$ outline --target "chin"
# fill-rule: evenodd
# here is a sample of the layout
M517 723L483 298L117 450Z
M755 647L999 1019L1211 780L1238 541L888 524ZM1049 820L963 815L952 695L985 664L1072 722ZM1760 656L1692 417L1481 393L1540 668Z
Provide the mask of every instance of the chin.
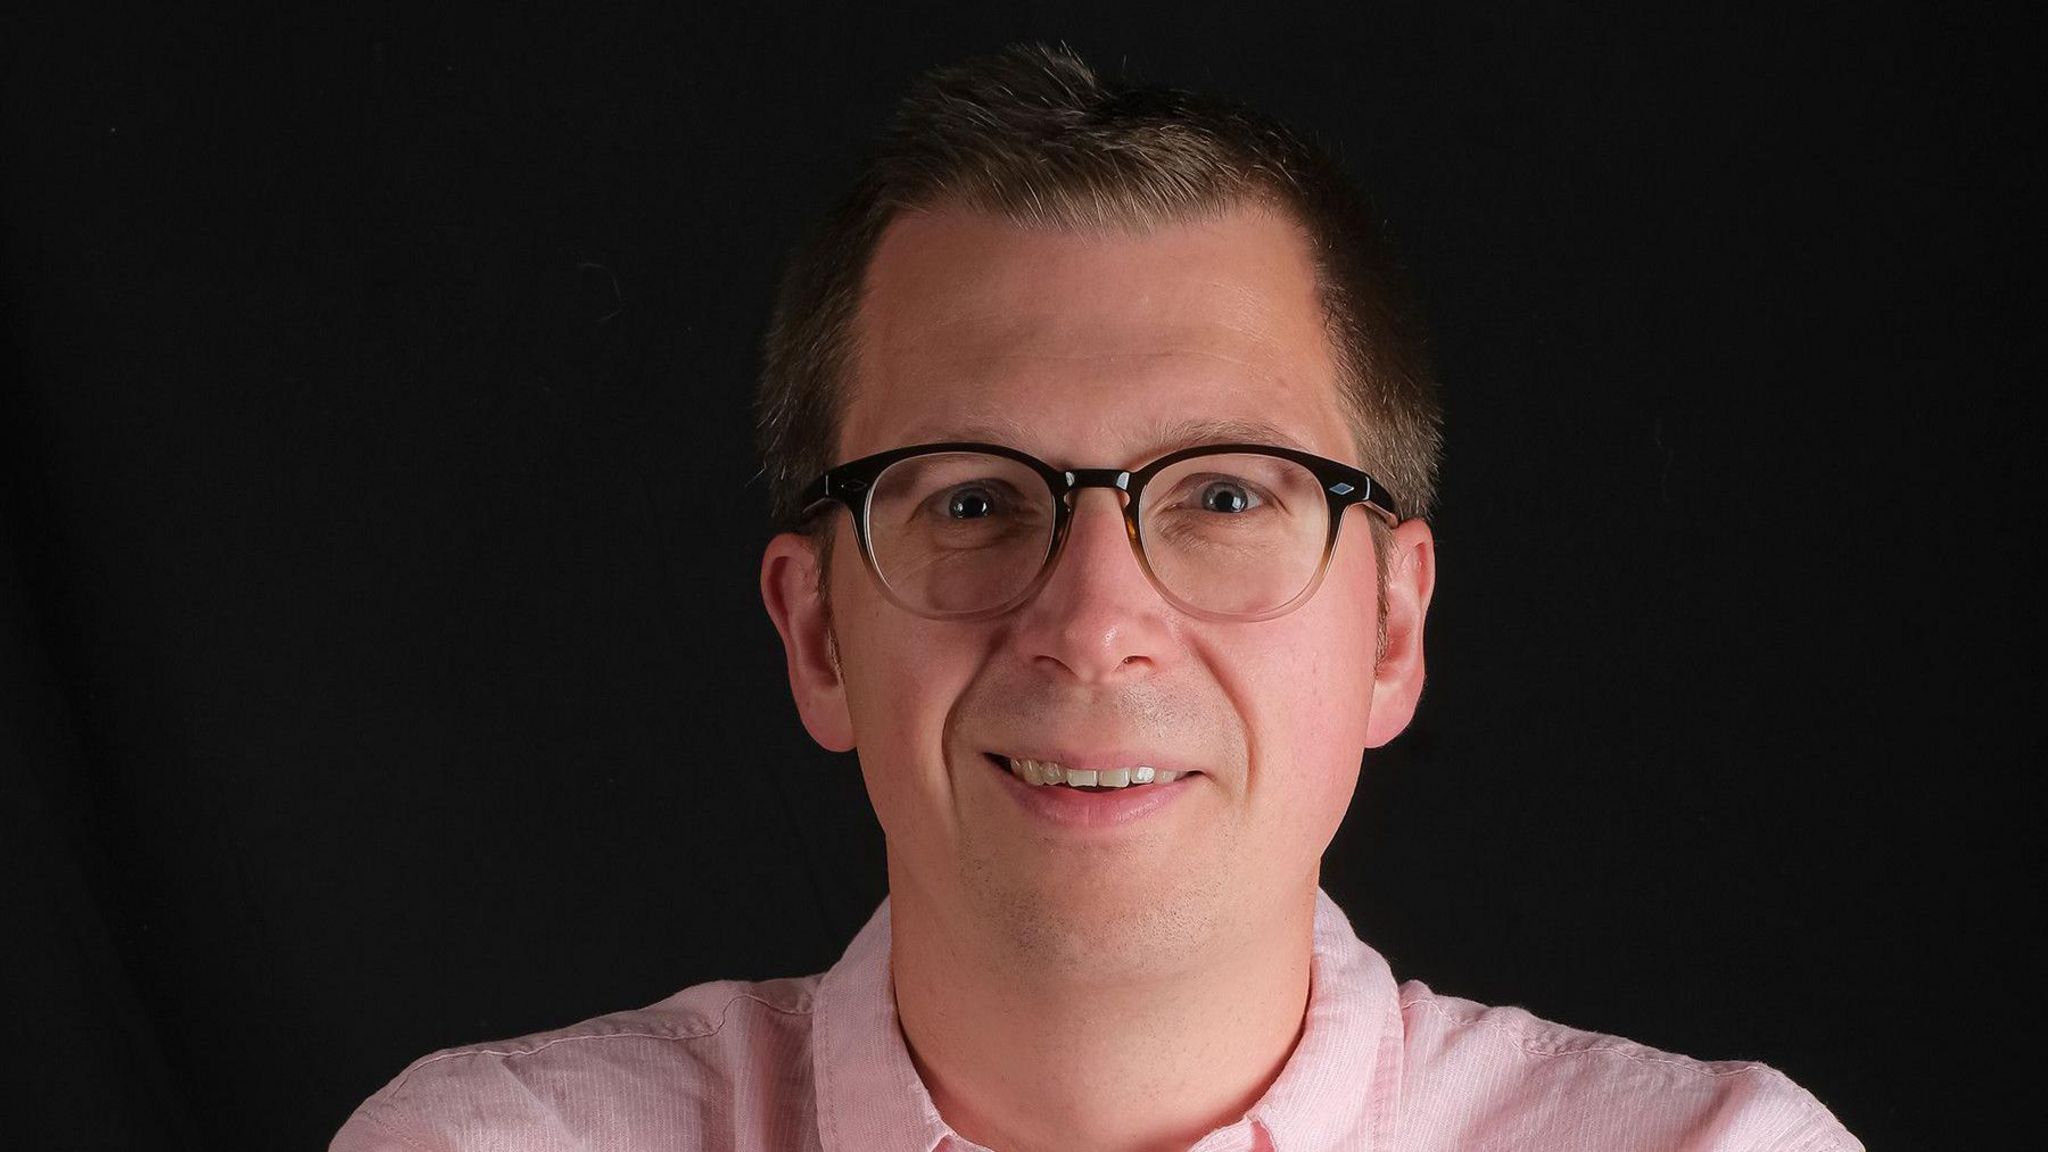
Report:
M969 894L1004 955L1034 973L1056 972L1094 979L1118 972L1156 974L1173 971L1208 951L1228 921L1228 896L1208 870L1177 869L1155 876L1118 875L1116 871L1095 872L1079 861L1033 875L977 867L968 872Z

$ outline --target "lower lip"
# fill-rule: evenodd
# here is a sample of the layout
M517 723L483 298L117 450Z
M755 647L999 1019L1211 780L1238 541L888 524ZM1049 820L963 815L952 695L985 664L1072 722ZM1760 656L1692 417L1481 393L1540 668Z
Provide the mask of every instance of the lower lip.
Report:
M986 759L1018 804L1039 818L1062 827L1115 829L1155 816L1174 802L1198 775L1189 774L1169 783L1156 783L1098 792L1088 792L1061 785L1031 785L1016 777L1008 767L991 758Z

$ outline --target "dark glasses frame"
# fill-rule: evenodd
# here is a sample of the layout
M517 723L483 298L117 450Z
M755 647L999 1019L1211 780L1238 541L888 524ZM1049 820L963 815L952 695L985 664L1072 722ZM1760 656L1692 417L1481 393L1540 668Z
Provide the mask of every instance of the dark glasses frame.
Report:
M967 441L948 441L907 446L856 459L829 469L805 489L803 518L808 519L832 503L846 507L852 516L856 539L867 568L892 603L915 615L938 620L978 620L1003 615L1031 598L1048 579L1062 552L1075 511L1075 498L1083 488L1107 488L1127 494L1121 509L1127 536L1142 571L1162 597L1185 613L1208 620L1248 622L1270 619L1292 611L1313 596L1327 572L1346 509L1357 504L1382 517L1390 527L1402 522L1392 496L1367 473L1343 463L1292 448L1250 443L1205 444L1171 452L1135 470L1108 468L1058 469L1022 451L1002 445ZM1159 580L1147 558L1139 516L1145 485L1171 465L1194 458L1227 454L1255 454L1283 459L1304 467L1319 481L1329 505L1328 530L1316 571L1300 593L1283 605L1255 614L1221 613L1186 603ZM890 585L873 555L869 531L870 502L875 482L891 465L920 456L964 452L999 456L1027 466L1044 480L1054 505L1053 533L1039 571L1015 596L997 606L956 613L935 612L905 602Z

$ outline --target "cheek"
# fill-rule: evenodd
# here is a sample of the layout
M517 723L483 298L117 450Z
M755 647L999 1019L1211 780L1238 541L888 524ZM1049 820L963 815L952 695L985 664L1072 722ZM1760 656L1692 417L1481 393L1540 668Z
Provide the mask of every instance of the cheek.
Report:
M832 584L833 630L856 743L864 763L882 752L898 753L915 712L915 681L905 678L902 670L913 665L919 644L913 629L904 629L896 618L902 615L885 602L872 584L849 537L835 553Z
M1355 788L1365 745L1370 677L1353 678L1345 668L1304 668L1283 697L1284 702L1267 723L1272 751L1265 769L1283 778L1278 789L1294 833L1322 845L1333 835Z
M903 813L916 811L905 819L926 820L925 813L942 804L947 777L943 754L946 721L970 670L960 658L959 645L946 643L921 621L906 622L906 615L888 605L863 604L839 616L836 628L855 742L870 795L886 829Z
M1293 618L1282 618L1288 626L1262 673L1264 714L1253 720L1265 734L1265 771L1285 779L1279 791L1291 832L1320 848L1334 834L1355 789L1368 734L1374 681L1373 660L1376 621L1371 599L1358 602L1354 590L1322 606L1314 600ZM1326 587L1320 595L1339 590Z

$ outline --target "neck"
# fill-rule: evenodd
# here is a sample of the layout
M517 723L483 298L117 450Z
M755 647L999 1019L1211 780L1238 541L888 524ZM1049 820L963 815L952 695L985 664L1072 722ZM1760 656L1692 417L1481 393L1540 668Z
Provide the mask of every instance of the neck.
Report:
M892 971L899 1018L913 1061L943 1119L962 1137L1001 1152L1024 1152L1081 1147L1116 1152L1186 1149L1212 1130L1238 1121L1275 1081L1301 1034L1309 992L1314 910L1313 886L1302 900L1268 910L1257 922L1230 926L1163 971L1117 979L1117 974L1076 970L1074 965L1018 965L1000 941L976 938L971 927L951 923L917 893L892 886Z

